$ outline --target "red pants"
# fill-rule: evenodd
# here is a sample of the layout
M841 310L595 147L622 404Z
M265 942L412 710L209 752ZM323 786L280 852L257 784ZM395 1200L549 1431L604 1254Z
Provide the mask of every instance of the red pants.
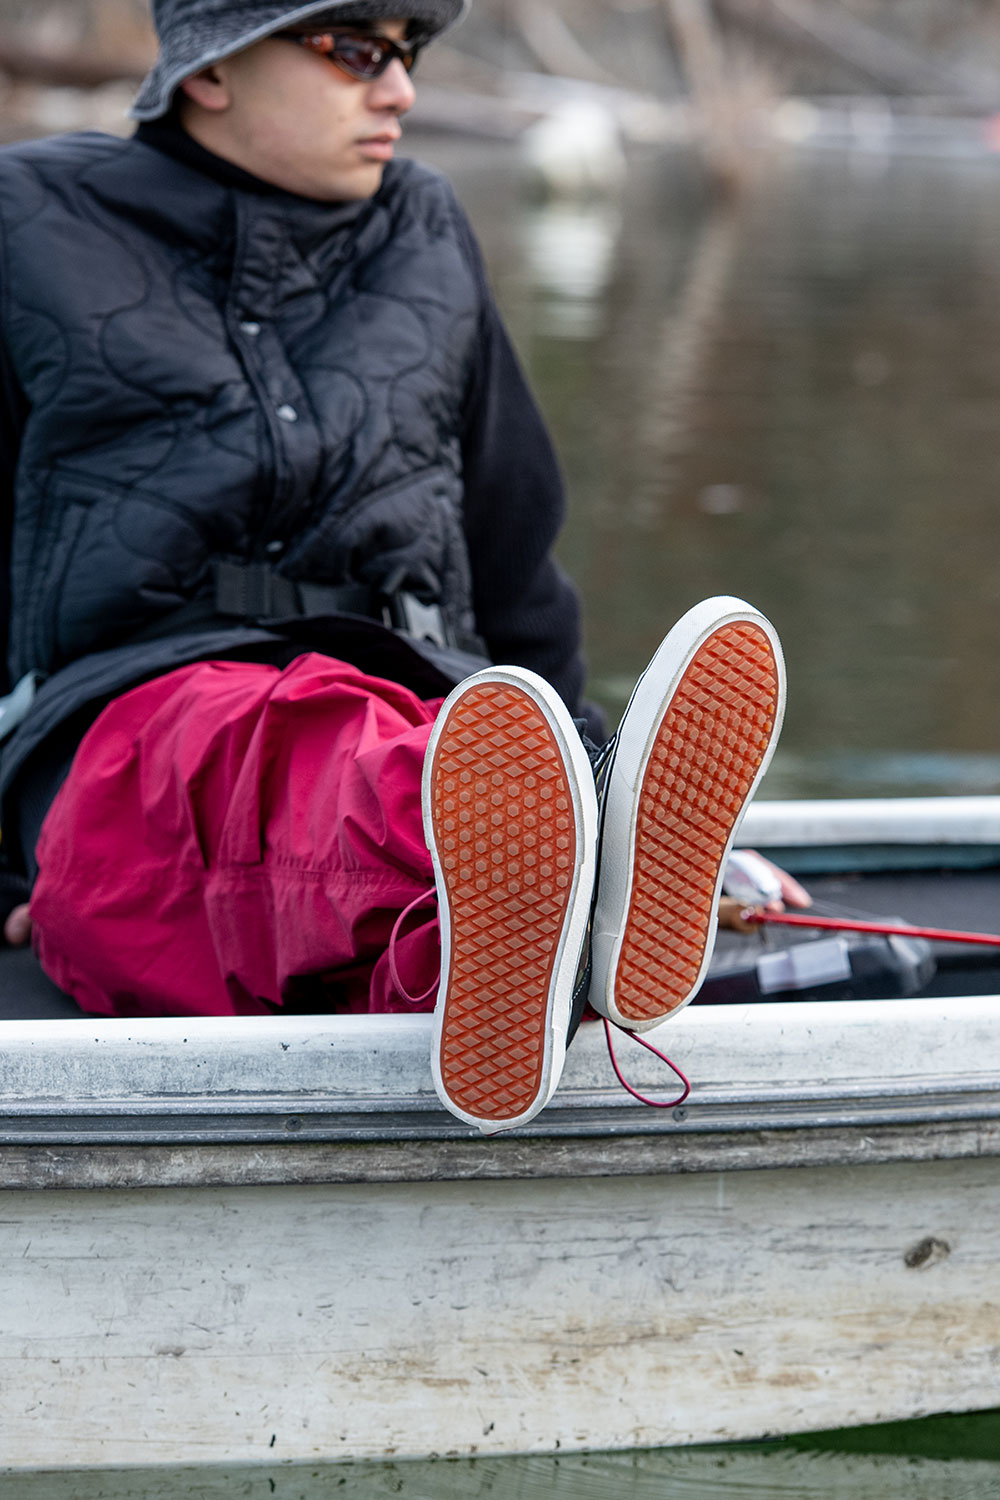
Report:
M86 1010L105 1015L264 1014L284 1004L357 1011L409 1010L415 1007L394 991L386 949L398 914L435 883L422 831L420 789L425 750L439 703L425 703L405 689L315 653L286 668L228 662L194 664L141 686L110 704L87 734L45 823L38 848L40 872L31 903L37 953L48 975ZM397 967L412 994L432 993L418 1008L431 1009L440 953L436 909L431 894L396 945Z

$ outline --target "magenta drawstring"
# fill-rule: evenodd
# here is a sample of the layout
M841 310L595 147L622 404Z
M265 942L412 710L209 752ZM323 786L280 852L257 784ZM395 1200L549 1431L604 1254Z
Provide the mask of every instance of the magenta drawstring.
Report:
M421 893L400 913L393 927L388 946L388 956L390 975L394 989L404 1002L414 1007L422 1005L433 995L440 982L440 974L422 995L416 996L410 994L403 983L398 969L395 950L402 926L410 914L436 896L436 887L432 887L427 891Z
M684 1090L678 1097L669 1101L657 1101L644 1096L631 1086L624 1077L617 1062L611 1037L611 1024L607 1018L603 1018L606 1040L611 1063L619 1082L628 1093L647 1106L666 1109L678 1106L685 1101L691 1090L691 1084L679 1067L667 1056L636 1033L626 1032L633 1040L654 1054L669 1067L684 1085Z
M410 993L403 982L396 959L396 947L404 923L413 912L436 897L436 887L418 895L400 914L394 924L388 946L388 961L393 986L398 995L410 1006L417 1007L429 1000L440 983L440 974L422 995L416 996ZM643 1104L655 1108L674 1108L685 1101L691 1090L691 1084L680 1068L664 1053L635 1033L627 1033L636 1042L664 1062L684 1085L683 1092L674 1099L667 1101L653 1100L640 1093L627 1082L619 1068L611 1037L611 1025L605 1017L604 1026L609 1056L618 1081L625 1090Z

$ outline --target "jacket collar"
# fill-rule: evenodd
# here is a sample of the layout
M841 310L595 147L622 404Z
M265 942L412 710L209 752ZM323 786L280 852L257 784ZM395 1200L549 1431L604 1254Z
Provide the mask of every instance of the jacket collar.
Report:
M178 114L174 111L161 119L141 124L135 132L136 140L194 169L204 176L224 186L272 199L294 210L297 206L309 206L329 221L334 218L338 223L349 223L359 218L370 202L366 199L340 203L331 203L294 194L264 180L210 151L193 138L182 126Z
M107 159L87 174L92 190L138 223L155 222L158 237L194 247L211 262L221 255L225 258L233 236L235 207L261 221L269 221L294 243L302 259L319 267L348 253L348 245L364 227L399 175L405 175L407 163L392 163L376 198L332 204L296 195L264 181L207 150L186 133L173 116L140 126L132 139L132 149ZM159 156L160 169L150 172L147 150Z

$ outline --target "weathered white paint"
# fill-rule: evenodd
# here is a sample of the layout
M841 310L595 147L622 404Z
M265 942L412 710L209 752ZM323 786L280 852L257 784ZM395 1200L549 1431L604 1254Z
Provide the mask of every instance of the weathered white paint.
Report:
M1000 1385L1000 1214L1000 1160L641 1178L165 1192L11 1193L4 1198L0 1238L0 1420L4 1462L12 1467L251 1462L686 1444L996 1405Z
M593 1129L554 1137L502 1136L489 1139L407 1138L396 1140L242 1142L182 1144L106 1142L96 1146L49 1144L2 1147L2 1164L6 1189L207 1188L475 1181L665 1175L910 1162L938 1162L1000 1157L1000 1121L975 1118L903 1125L872 1120L862 1124L834 1126L809 1119L779 1128L609 1133Z

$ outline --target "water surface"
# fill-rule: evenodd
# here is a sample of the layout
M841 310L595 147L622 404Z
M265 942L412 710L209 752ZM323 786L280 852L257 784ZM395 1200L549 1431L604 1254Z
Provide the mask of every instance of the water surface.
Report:
M857 1429L774 1443L712 1448L544 1457L496 1458L221 1470L189 1469L13 1476L3 1481L4 1500L266 1500L486 1500L978 1500L1000 1498L1000 1411Z
M479 158L429 144L452 172L482 237L499 298L555 437L569 480L572 509L561 555L584 592L593 693L616 718L636 676L671 619L702 596L729 591L750 599L772 616L786 644L790 682L787 726L765 795L890 795L1000 791L1000 609L1000 506L997 502L1000 392L1000 158L937 160L856 153L802 152L761 157L747 191L733 204L712 203L695 164L680 155L636 160L621 201L577 205L532 203L509 152L483 149Z

